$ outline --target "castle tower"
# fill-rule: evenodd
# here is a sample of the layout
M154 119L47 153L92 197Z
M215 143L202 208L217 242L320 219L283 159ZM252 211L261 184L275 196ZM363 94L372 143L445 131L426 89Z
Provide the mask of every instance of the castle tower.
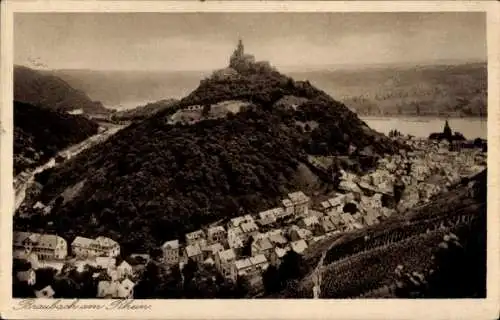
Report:
M242 42L241 37L238 41L238 47L237 45L236 55L240 57L242 57L244 54L244 46Z

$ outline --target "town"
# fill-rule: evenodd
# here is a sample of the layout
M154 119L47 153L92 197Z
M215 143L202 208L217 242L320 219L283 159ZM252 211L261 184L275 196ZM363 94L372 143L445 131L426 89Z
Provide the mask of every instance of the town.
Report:
M486 150L470 144L428 140L411 137L395 136L397 140L411 146L413 151L400 150L399 154L380 159L375 171L362 175L358 175L341 170L342 175L338 190L327 195L307 195L302 191L292 192L282 199L280 205L262 212L234 217L225 222L218 222L187 234L181 239L170 239L161 246L161 254L155 257L145 253L132 254L125 259L121 257L120 244L102 235L94 239L78 236L70 242L57 235L15 231L13 242L13 256L16 261L14 271L15 280L30 288L36 297L51 298L57 294L50 284L43 287L37 286L36 270L44 268L54 268L57 274L67 272L68 268L81 272L90 266L94 271L92 278L98 282L95 296L99 298L133 298L135 285L141 280L145 265L152 260L164 265L167 271L178 267L180 271L188 264L210 267L223 277L235 283L240 279L246 278L255 296L263 291L262 273L271 265L278 267L287 253L291 251L301 255L313 244L325 238L377 224L395 214L403 214L406 210L426 203L464 178L478 173L486 167Z

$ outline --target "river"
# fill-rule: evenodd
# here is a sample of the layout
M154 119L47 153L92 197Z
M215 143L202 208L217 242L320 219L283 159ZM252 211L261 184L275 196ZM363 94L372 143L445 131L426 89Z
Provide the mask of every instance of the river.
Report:
M430 133L437 132L442 132L446 119L447 118L415 117L379 117L361 116L360 118L371 128L384 134L388 134L390 130L395 129L404 134L408 134L418 137L428 137ZM485 139L487 139L487 119L481 118L449 118L448 121L452 131L456 131L461 133L468 139L474 139L478 137Z

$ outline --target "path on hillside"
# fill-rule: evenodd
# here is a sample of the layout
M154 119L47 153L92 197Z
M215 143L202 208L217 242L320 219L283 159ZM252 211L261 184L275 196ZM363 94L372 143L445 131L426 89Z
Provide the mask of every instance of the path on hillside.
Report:
M319 299L321 294L322 271L323 267L323 261L326 256L326 254L328 251L327 249L322 255L320 260L314 271L312 272L313 284L314 282L313 291L313 299Z
M15 186L15 210L13 210L13 216L24 201L26 196L26 192L30 189L35 181L35 175L40 173L46 170L62 164L63 163L77 155L83 151L97 144L105 141L110 137L122 129L126 127L126 125L118 125L96 134L79 143L70 146L60 151L53 157L43 164L37 167L33 170L28 171L29 176L23 182L20 173L16 178L17 181L22 181L19 185ZM60 163L55 162L57 157L62 157L66 160Z

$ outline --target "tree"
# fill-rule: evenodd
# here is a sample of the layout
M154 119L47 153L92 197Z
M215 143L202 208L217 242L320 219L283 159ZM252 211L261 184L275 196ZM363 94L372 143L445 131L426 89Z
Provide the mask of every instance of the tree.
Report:
M202 117L208 117L210 113L211 109L211 105L210 104L206 104L203 106L202 113Z
M289 250L284 256L279 268L279 273L281 286L284 286L286 282L291 279L297 279L301 277L305 272L305 265L302 256L293 250Z
M422 274L414 272L403 272L403 268L399 267L396 271L397 284L396 295L401 298L410 298L415 297L422 298L486 298L486 227L484 215L475 221L472 226L465 235L461 238L452 233L446 234L443 239L436 248L433 257L433 264L430 270L427 270Z
M187 283L193 278L195 274L198 270L198 266L197 263L190 258L186 264L183 268L182 271L184 279L184 282Z
M394 198L396 204L398 204L399 203L401 199L405 189L405 184L400 180L402 179L397 179L393 186Z
M253 241L254 241L252 236L250 236L245 242L243 247L242 250L242 255L245 256L252 256L252 247Z
M266 294L270 294L278 292L281 290L280 277L278 270L274 265L270 265L264 272L262 276L263 280L264 287Z
M251 290L251 287L249 282L246 276L238 276L236 283L235 296L238 298L243 298L247 296Z
M52 285L54 281L55 276L57 272L57 270L53 268L49 267L45 268L40 268L36 270L36 287L39 288L43 288L49 285Z

